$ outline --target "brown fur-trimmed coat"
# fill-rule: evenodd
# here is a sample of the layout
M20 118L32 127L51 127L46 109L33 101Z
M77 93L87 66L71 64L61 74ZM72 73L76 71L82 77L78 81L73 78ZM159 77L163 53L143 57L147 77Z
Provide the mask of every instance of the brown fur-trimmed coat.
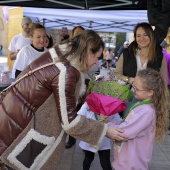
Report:
M106 133L107 127L100 122L90 120L82 116L77 115L76 108L78 98L84 90L84 76L76 66L76 61L69 62L68 60L63 60L63 62L58 62L52 66L44 68L27 77L10 89L8 91L0 105L0 160L12 168L24 170L28 169L33 170L56 170L59 165L64 150L66 133L74 137L92 144L99 144ZM52 62L56 58L60 58L62 57L58 51L56 54L56 49L52 48L52 49L30 64L19 76L20 77L30 70L32 70L42 65ZM30 143L30 141L35 141L43 145L43 149L37 151L36 156L30 160L27 156L27 147ZM62 53L63 46L60 49Z

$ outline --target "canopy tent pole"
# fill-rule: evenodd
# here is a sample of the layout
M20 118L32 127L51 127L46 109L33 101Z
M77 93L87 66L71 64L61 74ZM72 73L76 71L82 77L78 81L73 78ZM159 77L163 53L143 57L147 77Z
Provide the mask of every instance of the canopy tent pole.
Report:
M55 3L64 5L77 8L82 9L84 9L84 7L76 5L71 4L58 1L54 0L45 0L47 1Z

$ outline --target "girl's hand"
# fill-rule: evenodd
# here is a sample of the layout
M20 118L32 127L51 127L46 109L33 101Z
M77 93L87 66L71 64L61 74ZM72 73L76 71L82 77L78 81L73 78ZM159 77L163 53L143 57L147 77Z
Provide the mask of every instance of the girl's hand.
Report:
M103 114L100 114L99 119L99 121L106 123L108 122L109 118L108 116L104 116Z

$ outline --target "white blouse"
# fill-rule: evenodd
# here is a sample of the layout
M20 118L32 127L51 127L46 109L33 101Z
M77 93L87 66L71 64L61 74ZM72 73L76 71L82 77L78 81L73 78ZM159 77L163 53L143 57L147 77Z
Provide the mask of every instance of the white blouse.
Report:
M136 56L137 66L137 71L141 70L146 69L148 61L147 59L144 64L142 65L144 66L142 66L140 58L140 54L139 56L140 53L138 49Z

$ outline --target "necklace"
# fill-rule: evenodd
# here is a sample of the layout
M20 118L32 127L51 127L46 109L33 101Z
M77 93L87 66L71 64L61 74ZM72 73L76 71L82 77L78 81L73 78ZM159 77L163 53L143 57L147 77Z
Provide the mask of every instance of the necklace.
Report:
M142 49L144 50L140 49L139 52L139 56L144 59L146 59L148 54L148 48L146 49Z
M140 57L145 58L146 58L146 54L140 54Z

